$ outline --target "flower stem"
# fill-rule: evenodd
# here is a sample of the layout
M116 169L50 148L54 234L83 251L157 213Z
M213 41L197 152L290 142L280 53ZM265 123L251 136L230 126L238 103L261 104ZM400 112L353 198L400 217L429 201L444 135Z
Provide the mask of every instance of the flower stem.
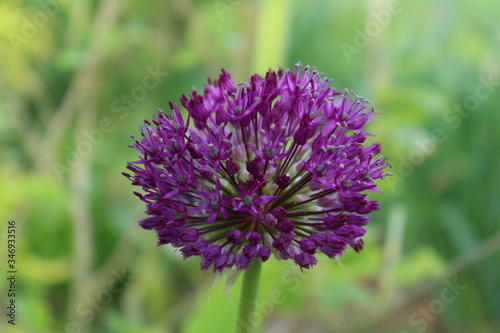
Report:
M236 333L253 333L257 332L257 328L263 323L256 323L255 320L256 316L255 315L256 306L259 284L261 268L261 262L255 260L250 267L245 270L243 274L243 281L240 300L239 310L236 328Z

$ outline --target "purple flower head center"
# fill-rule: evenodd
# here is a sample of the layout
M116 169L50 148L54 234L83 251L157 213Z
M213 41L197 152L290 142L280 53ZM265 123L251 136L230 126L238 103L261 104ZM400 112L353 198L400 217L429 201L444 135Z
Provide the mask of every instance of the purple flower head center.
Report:
M159 245L168 244L180 249L185 258L195 255L201 257L201 267L204 272L210 267L219 272L234 266L240 269L248 268L253 260L267 261L271 253L282 259L292 259L303 268L309 268L317 262L315 254L321 252L332 258L342 255L349 246L356 251L362 250L362 239L368 219L365 214L378 209L378 202L369 200L364 192L377 189L373 181L386 175L383 171L388 165L383 157L377 157L381 148L379 143L363 145L369 134L364 132L364 126L376 114L366 101L347 90L342 93L329 86L329 79L309 67L302 68L299 62L294 70L268 71L264 77L254 74L247 82L236 84L224 69L218 80L209 80L202 94L195 91L181 98L181 105L188 110L184 117L179 107L171 102L169 115L160 110L152 122L146 121L141 129L142 139L136 139L133 147L140 152L140 159L127 165L132 174L124 173L134 185L142 187L143 194L134 192L146 205L149 217L139 222L144 229L156 229Z

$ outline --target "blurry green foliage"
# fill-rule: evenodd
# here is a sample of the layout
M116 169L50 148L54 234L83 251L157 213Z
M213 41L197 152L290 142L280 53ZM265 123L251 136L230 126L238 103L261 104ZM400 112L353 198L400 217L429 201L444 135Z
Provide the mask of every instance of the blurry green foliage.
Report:
M207 76L214 77L224 66L238 82L269 67L289 67L299 60L335 79L333 85L339 89L350 87L382 111L369 126L393 165L394 176L379 182L384 194L373 193L372 197L380 201L381 210L373 214L366 238L366 248L359 254L349 251L340 261L322 260L313 270L303 273L293 264L272 259L264 265L259 301L268 331L281 329L291 332L408 332L423 331L410 317L439 299L446 280L457 279L468 288L424 327L427 332L497 332L500 327L499 209L500 185L500 145L499 42L498 15L500 4L493 1L399 1L377 0L355 1L227 1L176 0L145 3L112 0L79 2L3 0L0 4L0 59L0 167L0 220L16 220L18 229L19 291L17 297L19 324L6 332L194 332L233 332L241 282L224 294L224 279L213 287L214 275L200 273L196 258L183 262L180 255L167 247L155 247L155 234L139 229L136 222L144 216L142 203L133 196L129 181L120 175L128 161L136 158L136 153L126 147L130 133L138 134L141 121L194 87L201 90ZM167 73L140 101L129 97L153 67ZM104 297L116 271L126 273L122 287L108 299ZM98 133L102 119L108 119L113 129L99 134L92 143L87 133ZM431 141L436 128L445 134L442 142ZM391 3L400 5L397 13L384 17ZM346 54L341 45L347 45L356 52ZM489 80L491 90L478 88ZM476 97L477 107L465 106ZM3 249L6 230L0 230ZM90 142L88 154L81 142ZM462 114L453 105L462 105ZM66 167L57 170L54 162Z

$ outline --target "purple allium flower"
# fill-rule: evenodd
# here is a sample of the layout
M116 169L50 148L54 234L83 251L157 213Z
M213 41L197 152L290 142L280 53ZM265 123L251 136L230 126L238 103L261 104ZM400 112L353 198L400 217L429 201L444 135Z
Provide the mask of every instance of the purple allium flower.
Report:
M294 70L268 71L265 76L253 75L247 82L236 84L224 69L218 80L209 80L202 95L195 91L180 99L188 114L185 118L177 105L170 103L171 112L167 115L160 110L152 123L147 120L141 130L142 138L132 146L140 152L139 160L127 165L132 174L123 173L136 185L142 187L144 194L134 192L146 205L149 217L139 222L144 229L156 229L160 245L169 244L180 249L185 258L195 255L202 257L201 267L204 272L211 267L218 272L236 265L240 270L249 267L253 260L267 261L272 251L278 258L292 259L303 268L309 268L317 262L315 253L322 252L331 258L342 255L348 246L359 252L363 246L362 238L368 218L363 215L378 209L378 202L368 200L364 191L377 190L373 180L384 177L385 158L376 156L382 150L379 143L363 145L369 134L364 132L364 126L376 113L366 102L351 91L339 92L329 86L329 79L308 66L302 69L299 62Z

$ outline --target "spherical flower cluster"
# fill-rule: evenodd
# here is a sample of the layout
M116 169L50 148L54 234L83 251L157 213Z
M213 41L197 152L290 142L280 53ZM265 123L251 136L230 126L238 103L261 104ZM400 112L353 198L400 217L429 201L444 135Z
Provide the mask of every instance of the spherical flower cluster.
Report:
M126 166L133 174L123 173L134 185L142 187L144 194L134 192L146 205L149 217L139 222L143 228L156 230L160 245L169 244L180 249L185 258L200 255L203 272L212 267L216 273L235 266L240 270L249 267L254 260L267 261L272 253L280 259L291 259L302 268L309 268L317 263L316 252L322 252L331 258L340 257L349 246L357 251L363 248L364 227L369 221L365 214L378 210L378 203L368 199L364 191L377 189L373 180L384 177L383 169L388 165L383 157L375 158L382 148L379 143L363 145L368 134L362 129L375 113L362 98L357 97L352 91L339 92L329 86L329 79L309 67L302 68L299 62L294 70L268 71L265 76L253 75L247 82L236 84L224 69L218 80L209 80L202 95L195 91L188 96L183 95L180 100L188 115L184 117L179 107L171 102L168 116L160 110L152 122L146 121L141 129L142 139L135 139L133 147L140 152L140 159Z

